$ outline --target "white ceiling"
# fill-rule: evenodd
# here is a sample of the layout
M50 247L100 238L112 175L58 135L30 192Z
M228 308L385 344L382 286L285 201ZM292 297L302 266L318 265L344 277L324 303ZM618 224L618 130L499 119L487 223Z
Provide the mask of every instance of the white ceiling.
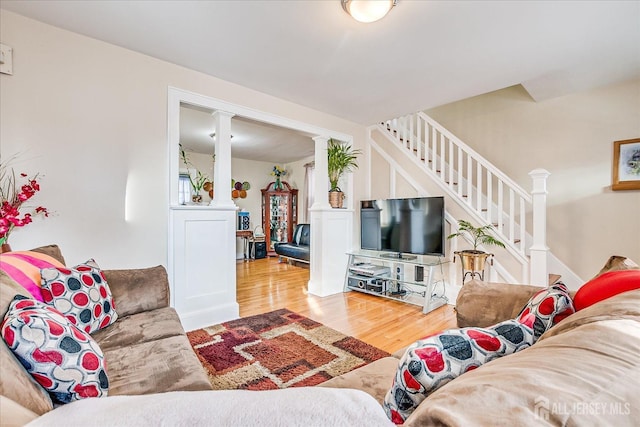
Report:
M539 101L616 82L640 77L640 1L453 1L402 0L383 20L370 24L357 23L343 11L338 0L310 1L222 1L77 1L39 0L23 1L1 0L0 7L41 21L174 63L365 125L522 83L535 100Z
M314 143L311 135L289 129L279 127L238 116L233 116L231 124L231 130L232 138L231 143L232 157L251 160L257 160L279 164L284 164L296 161L314 155ZM180 113L180 142L187 151L208 154L214 154L214 142L211 134L215 132L214 121L211 112L191 106L181 106Z

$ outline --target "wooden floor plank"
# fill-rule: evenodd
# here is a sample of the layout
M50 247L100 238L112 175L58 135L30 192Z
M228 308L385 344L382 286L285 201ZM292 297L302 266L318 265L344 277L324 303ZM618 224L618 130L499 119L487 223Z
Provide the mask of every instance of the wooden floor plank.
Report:
M456 327L455 313L452 305L445 305L425 315L419 306L408 304L357 292L349 292L323 297L314 296L307 292L307 283L309 279L309 266L296 266L278 262L277 258L266 258L252 261L238 261L236 265L237 281L237 297L242 317L264 313L282 308L286 308L389 352L393 352L410 344L416 340L445 329Z

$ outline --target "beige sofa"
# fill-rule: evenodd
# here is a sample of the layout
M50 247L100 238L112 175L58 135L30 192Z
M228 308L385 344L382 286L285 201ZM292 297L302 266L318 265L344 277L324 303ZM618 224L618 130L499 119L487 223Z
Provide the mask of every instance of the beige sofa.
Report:
M160 266L154 268L104 271L115 302L118 318L114 324L92 335L104 353L109 381L108 397L82 400L63 405L54 405L48 393L32 378L0 338L0 427L29 425L38 426L131 426L182 425L186 426L231 425L355 425L388 425L388 419L376 401L363 391L313 388L256 393L248 391L212 391L206 372L193 351L175 310L169 306L169 286L166 270ZM17 294L29 296L24 289L0 270L0 322L4 316L10 303ZM54 257L64 264L64 258L56 245L33 249Z
M168 306L168 281L164 268L105 271L120 316L116 323L93 335L105 353L110 383L109 397L78 401L54 409L48 394L33 381L4 343L0 342L0 425L81 425L228 425L381 426L390 424L379 404L390 387L403 350L315 387L280 390L269 392L235 391L211 391L207 377L191 348L174 310ZM567 318L544 334L534 346L519 353L495 360L450 382L428 397L407 420L406 425L503 426L576 425L637 425L640 413L640 290L627 292L600 302ZM472 281L464 286L457 300L458 326L487 326L515 316L538 288L520 285L494 284ZM0 272L0 313L3 317L13 295L24 291ZM37 249L64 261L56 245Z
M103 351L108 368L110 385L108 395L137 395L163 391L186 390L210 390L211 386L206 374L191 347L175 310L169 306L168 280L164 267L155 267L146 269L104 271L116 304L119 318L112 326L97 332L93 336ZM28 374L13 355L4 341L0 340L0 395L18 403L25 408L40 415L53 409L53 404L48 394ZM18 294L29 296L25 290L0 271L0 316L3 318L13 297ZM53 245L34 250L54 257L64 264L64 259L58 247Z
M637 426L640 418L640 290L626 292L597 303L568 317L545 333L535 345L516 354L494 360L448 383L425 399L404 424L410 426L539 426L543 425L618 426ZM489 283L473 280L464 286L458 297L456 306L458 325L462 327L473 326L485 327L516 316L530 298L539 288L531 286ZM363 390L382 402L395 374L399 359L404 354L402 349L392 356L378 360L364 367L323 383L319 386L353 388Z

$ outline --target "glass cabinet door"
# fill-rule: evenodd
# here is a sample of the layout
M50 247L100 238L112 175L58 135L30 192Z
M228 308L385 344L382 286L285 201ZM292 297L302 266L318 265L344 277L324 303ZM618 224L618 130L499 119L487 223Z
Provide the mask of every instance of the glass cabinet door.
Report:
M270 249L273 249L274 243L284 242L288 242L288 229L289 221L288 214L289 194L271 194L269 203L270 209Z
M266 235L267 249L269 256L275 256L275 243L283 243L292 241L293 237L293 231L297 223L297 196L298 190L291 188L287 182L281 182L285 188L275 188L275 183L271 182L267 187L261 190L262 194L262 212L263 228Z

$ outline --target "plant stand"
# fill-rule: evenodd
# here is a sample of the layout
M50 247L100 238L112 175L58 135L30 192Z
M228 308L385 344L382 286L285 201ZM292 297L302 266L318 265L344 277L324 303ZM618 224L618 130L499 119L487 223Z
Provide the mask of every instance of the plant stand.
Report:
M463 285L468 274L472 280L477 276L480 280L484 281L484 271L488 259L492 266L493 263L493 254L479 251L454 251L454 263L455 261L455 255L459 256L461 262L462 276L462 285Z

